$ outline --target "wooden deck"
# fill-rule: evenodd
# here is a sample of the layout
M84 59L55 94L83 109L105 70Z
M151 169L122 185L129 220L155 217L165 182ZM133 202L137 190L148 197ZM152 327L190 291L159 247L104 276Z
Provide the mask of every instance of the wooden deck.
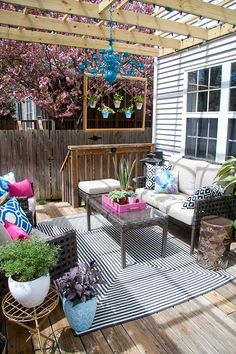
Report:
M184 303L144 318L101 330L79 337L74 337L64 316L63 311L60 304L43 325L43 333L55 339L54 348L50 341L44 342L44 353L75 353L104 354L117 353L143 354L168 353L174 354L183 353L205 353L236 354L236 280L216 290ZM35 337L25 344L28 334L26 330L0 317L0 330L8 336L8 354L27 354L40 353L38 341ZM64 203L60 202L37 206L37 213L38 221L42 221L47 218L73 214L84 211L83 207L75 209ZM190 234L171 224L171 232L186 239L190 240ZM236 254L231 251L230 264L227 271L236 275Z

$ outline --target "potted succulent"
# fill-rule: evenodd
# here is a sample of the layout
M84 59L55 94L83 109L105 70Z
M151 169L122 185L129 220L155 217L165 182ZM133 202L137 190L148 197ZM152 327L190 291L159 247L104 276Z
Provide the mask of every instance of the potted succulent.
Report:
M112 202L117 203L121 205L129 203L128 202L128 196L127 191L123 190L113 190L115 191L111 191L108 195L109 198Z
M139 95L138 95L134 97L134 100L137 110L141 110L142 108L142 107L144 100L143 96Z
M114 103L114 107L116 108L120 108L121 101L123 100L123 96L118 92L115 92L113 96Z
M225 190L231 188L231 193L236 194L236 157L232 156L227 160L225 161L217 173L215 179L215 181L222 182L224 182L225 185L224 186Z
M43 302L49 290L50 282L49 269L57 264L59 248L33 236L31 241L27 239L13 241L0 246L0 270L8 277L8 284L11 294L19 303L28 308L37 306Z
M110 113L114 114L115 112L114 110L102 103L101 107L98 108L98 110L102 113L103 117L104 118L108 118Z
M101 276L101 272L96 269L96 263L93 259L89 264L85 263L79 263L77 267L72 268L68 274L61 279L59 289L63 296L63 308L68 321L72 329L73 329L77 332L85 331L90 327L93 321L96 312L97 302L97 289L96 291L97 284L101 284L104 283Z
M123 112L125 113L125 117L129 119L130 118L131 118L133 111L134 113L134 107L132 103L130 106L123 108L120 109L119 112Z
M93 94L88 94L87 99L88 103L90 107L91 108L95 108L97 103L99 100L101 95L100 95L96 93L91 93Z

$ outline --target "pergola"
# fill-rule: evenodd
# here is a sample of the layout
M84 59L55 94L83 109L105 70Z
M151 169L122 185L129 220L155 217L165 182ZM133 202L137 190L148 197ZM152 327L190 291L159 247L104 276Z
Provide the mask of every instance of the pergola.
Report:
M98 3L91 3L87 1L77 0L7 0L0 2L16 6L16 10L0 9L0 38L11 39L15 40L93 49L107 49L110 34L108 25L109 17L109 6L114 6L113 21L118 25L113 30L114 50L121 52L127 51L132 54L159 57L208 41L230 33L235 32L236 20L236 0L208 0L204 1L198 0L181 1L169 0L143 0L136 3L144 3L153 5L153 12L149 15L138 12L131 11L129 6L132 1L126 0L102 0Z

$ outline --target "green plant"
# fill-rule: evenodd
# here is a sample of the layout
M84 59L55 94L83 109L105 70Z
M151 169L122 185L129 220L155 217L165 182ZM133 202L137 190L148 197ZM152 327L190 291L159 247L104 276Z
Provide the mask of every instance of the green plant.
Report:
M114 101L120 101L120 103L123 99L123 97L119 92L115 92L113 96Z
M117 111L122 112L130 111L132 114L134 111L134 106L132 103L130 106L123 108L122 108Z
M138 95L134 97L134 102L137 103L143 103L144 101L144 100L143 96L139 95Z
M119 180L120 184L121 190L126 190L127 192L128 188L129 190L131 177L136 161L136 160L133 161L131 165L128 160L122 157L120 160L118 168L117 165L117 161L114 156L113 158L113 162L115 171L116 178Z
M81 302L85 302L93 297L97 295L96 286L99 282L100 284L104 283L101 276L101 272L96 269L96 265L95 261L91 261L89 264L85 263L79 263L79 265L73 268L71 268L69 274L63 277L60 283L59 289L63 294L67 300L73 301L73 306Z
M96 93L91 93L93 94L88 94L87 96L87 100L89 104L93 104L91 103L96 102L100 99L101 95Z
M232 156L227 160L225 162L219 170L216 175L215 180L219 182L224 182L226 183L224 187L226 191L229 187L232 187L233 189L233 194L236 194L236 157Z
M111 191L108 196L110 200L119 202L122 199L127 196L127 192L124 190L113 190L115 191Z
M26 240L18 240L8 243L4 245L0 246L0 270L4 272L7 277L11 276L16 281L24 282L36 279L42 276L47 275L51 267L57 264L58 258L58 254L59 248L55 246L40 240L34 236L32 236L32 241Z
M111 108L102 103L101 105L102 106L97 109L102 112L106 112L114 114L116 112Z

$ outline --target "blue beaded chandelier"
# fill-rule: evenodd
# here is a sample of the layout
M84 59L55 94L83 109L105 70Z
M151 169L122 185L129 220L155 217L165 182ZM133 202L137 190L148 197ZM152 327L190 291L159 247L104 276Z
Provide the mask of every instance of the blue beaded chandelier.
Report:
M103 49L99 51L100 55L94 54L92 57L93 61L84 60L81 65L78 66L79 71L82 71L85 75L88 74L89 76L98 77L100 75L111 85L116 81L117 75L126 76L134 76L139 73L139 70L143 68L145 65L134 60L129 60L130 54L126 52L119 54L114 54L112 33L113 25L112 16L113 10L111 6L109 10L110 15L109 26L110 29L109 46L108 50Z

